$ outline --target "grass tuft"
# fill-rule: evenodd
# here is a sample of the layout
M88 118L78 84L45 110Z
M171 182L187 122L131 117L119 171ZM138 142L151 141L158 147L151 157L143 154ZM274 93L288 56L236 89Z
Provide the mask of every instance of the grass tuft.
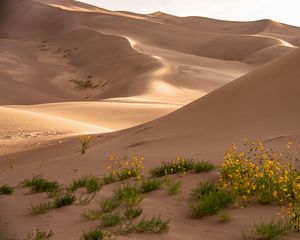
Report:
M222 211L221 213L220 211L219 218L220 222L223 223L227 223L231 221L232 219L230 214L226 211Z
M89 176L85 176L75 180L70 184L69 189L72 193L73 192L80 188L86 188L88 192L96 192L100 190L102 186L101 180L97 177L95 176L91 176L91 175Z
M192 199L194 200L198 200L202 198L202 197L211 193L214 193L218 191L218 187L215 183L211 182L204 182L206 183L201 183L196 186L197 187L192 190Z
M59 208L67 205L72 205L76 200L76 198L74 194L66 191L67 192L61 192L56 195L54 201L54 206L55 208Z
M153 191L154 191L160 188L162 184L162 181L156 178L151 178L149 179L143 180L140 185L139 187L139 191L142 193L147 193Z
M260 237L260 239L267 240L277 240L279 239L288 232L289 229L287 224L283 221L277 221L273 219L269 222L262 222L256 225L255 228L255 232L256 236Z
M106 213L102 215L101 218L102 225L105 227L110 227L120 225L122 223L122 219L120 215L120 213Z
M31 207L31 211L33 215L35 215L42 214L48 212L52 207L53 209L53 203L49 202L44 202L46 203L41 203L36 205L32 205Z
M136 186L132 185L128 184L124 184L117 189L115 191L115 195L117 200L122 201L124 201L127 206L134 206L138 204L142 199L142 198Z
M41 176L36 176L31 179L27 179L22 182L21 183L21 187L25 188L26 187L30 188L31 191L35 193L43 192L47 192L49 193L54 192L58 190L60 186L57 181L50 181L46 179Z
M53 238L54 234L54 233L51 229L49 232L38 230L37 229L35 233L29 233L26 239L27 240L49 240Z
M150 219L144 218L135 226L135 231L138 232L142 233L145 232L160 233L167 232L169 228L169 224L170 220L164 220L159 216L154 216Z
M99 210L86 210L88 211L84 211L81 215L81 217L87 220L91 221L100 220L103 213Z
M203 172L207 172L215 169L215 166L212 164L206 161L197 161L199 162L194 162L193 170L197 173Z
M115 197L113 197L105 199L100 202L100 206L102 211L103 212L105 213L110 212L117 208L121 203L121 201Z
M126 208L126 209L124 213L124 216L128 219L133 219L138 217L142 214L143 210L142 208L138 207L130 207Z
M90 146L92 141L92 136L88 135L84 135L80 136L81 151L81 155L82 153L83 155Z
M166 180L164 185L169 195L174 195L178 193L182 185L182 182L180 181L176 181L169 177Z
M10 186L5 184L6 185L2 185L0 188L0 194L3 194L10 195L14 192L14 188Z
M81 237L80 240L100 240L105 239L108 235L107 233L103 231L98 229L94 229L84 233Z

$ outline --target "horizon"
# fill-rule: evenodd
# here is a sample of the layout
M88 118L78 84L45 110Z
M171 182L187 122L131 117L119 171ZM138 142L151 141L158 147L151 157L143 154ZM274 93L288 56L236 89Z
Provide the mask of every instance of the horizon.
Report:
M261 1L259 0L221 0L215 1L204 0L200 2L197 0L186 0L184 4L179 0L162 0L144 1L143 4L139 4L136 0L112 0L108 1L102 0L79 0L82 2L115 11L127 11L144 14L147 14L159 11L170 14L176 15L181 17L190 16L195 16L211 18L222 20L237 21L252 21L264 19L268 19L300 27L300 20L297 11L300 7L299 1L295 0L279 0L275 2L270 0Z

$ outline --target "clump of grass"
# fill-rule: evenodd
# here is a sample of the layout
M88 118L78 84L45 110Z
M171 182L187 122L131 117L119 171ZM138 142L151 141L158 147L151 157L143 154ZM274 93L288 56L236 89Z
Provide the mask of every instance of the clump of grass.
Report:
M106 213L102 215L101 218L102 225L105 227L110 227L120 225L122 223L122 219L120 215L120 213Z
M35 215L42 214L48 212L52 207L53 209L53 203L49 202L44 202L46 203L40 203L36 205L32 205L31 207L31 211L33 215Z
M0 188L0 194L3 194L10 195L14 192L14 188L6 184L4 186L3 184Z
M222 209L226 207L231 203L232 203L232 197L227 192L223 191L217 191L215 192L211 192L205 195L204 195L198 200L193 203L192 204L192 211L194 216L199 218L216 214L217 213Z
M80 136L81 151L81 155L82 153L83 155L90 146L92 141L92 136L88 135L83 134L85 135Z
M142 214L143 210L142 208L138 207L130 207L126 208L126 209L124 213L124 216L128 219L133 219L138 217Z
M43 192L47 192L49 193L54 192L58 190L60 186L58 182L56 181L50 181L46 179L41 176L36 176L31 179L27 179L22 182L21 183L21 187L26 187L30 188L31 191L35 193Z
M145 232L160 233L167 232L169 228L169 224L170 220L164 220L159 216L153 216L152 218L146 219L148 218L143 218L135 227L135 231L138 232L142 233Z
M98 177L90 175L89 176L85 176L75 180L70 184L69 189L72 193L73 192L80 188L86 188L88 192L96 192L100 190L102 186L101 180Z
M26 239L27 240L48 240L53 238L54 234L54 233L51 229L48 233L47 231L36 230L36 232L34 233L29 233Z
M109 234L103 231L98 229L94 229L84 233L83 234L80 239L81 240L100 240L105 239L108 235Z
M124 184L117 189L116 189L115 193L116 199L120 201L124 201L127 206L134 206L138 204L142 199L142 198L136 186L132 185L128 184Z
M166 162L161 164L161 166L157 167L154 168L150 170L150 175L153 177L159 177L172 174L184 174L188 171L192 171L194 168L194 161L192 160L186 160L180 157L178 157L176 161L170 162Z
M201 183L196 186L197 187L192 190L192 199L194 200L198 200L202 198L202 197L211 193L214 193L218 191L218 187L215 183L211 182L204 182L206 183Z
M113 197L105 199L100 202L100 206L102 211L103 212L105 213L110 212L117 208L121 203L121 201L115 197Z
M106 173L104 177L103 178L103 182L104 184L108 184L118 181L117 176L111 173Z
M68 205L72 205L76 200L76 198L74 194L67 191L63 192L61 192L56 195L53 203L55 208L59 208Z
M103 213L101 212L103 211L97 210L87 210L89 211L84 211L81 215L81 217L87 220L93 221L98 220L100 220Z
M206 161L196 161L198 162L194 162L193 170L197 173L203 172L207 172L212 170L215 169L215 166L212 164Z
M165 188L167 191L169 195L174 195L178 193L181 187L182 183L181 181L176 181L169 177L168 177L166 181L165 182Z
M152 178L144 180L141 183L139 187L139 191L142 193L146 193L156 190L160 188L162 184L162 181L156 178Z
M221 223L227 223L231 221L232 219L230 214L226 211L223 211L219 213L219 219Z
M269 222L263 222L263 221L255 226L255 235L259 237L264 240L277 240L279 239L289 231L289 228L287 224L283 221L277 220L279 221L277 221L273 219Z

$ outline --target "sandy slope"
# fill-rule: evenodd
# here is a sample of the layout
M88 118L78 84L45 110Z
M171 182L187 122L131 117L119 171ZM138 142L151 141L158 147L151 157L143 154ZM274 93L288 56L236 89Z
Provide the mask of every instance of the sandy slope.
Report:
M223 152L232 142L239 142L245 137L262 140L272 145L281 146L291 139L299 141L300 131L299 127L300 113L299 109L300 50L295 50L300 44L300 29L269 20L262 20L251 22L234 22L195 17L181 18L159 12L147 15L124 12L114 12L69 0L0 0L0 168L1 176L0 181L16 186L21 180L39 174L66 184L74 178L87 174L103 174L107 164L107 158L110 153L122 157L136 153L145 155L145 166L151 167L167 160L173 160L178 155L219 163ZM183 191L175 198L170 198L162 191L151 194L142 202L147 214L157 213L172 218L171 232L158 238L167 239L239 239L242 228L252 225L255 219L270 218L277 208L254 206L249 209L232 209L233 221L227 226L219 224L216 216L199 221L191 218L188 203L190 189L198 182L215 178L217 172L200 175L189 175L183 179ZM33 217L28 214L30 204L46 200L45 194L28 195L18 187L14 195L1 197L0 237L8 238L15 234L19 239L38 227L55 230L57 239L78 239L82 231L98 225L80 220L80 213L86 208L96 207L98 201L112 192L112 186L107 186L96 195L96 199L86 207L73 206L53 211L45 215ZM93 138L92 146L85 155L81 155L78 136L83 133L97 133ZM130 235L120 239L140 239L141 235ZM157 235L143 235L143 239L157 239ZM288 239L297 239L297 235Z

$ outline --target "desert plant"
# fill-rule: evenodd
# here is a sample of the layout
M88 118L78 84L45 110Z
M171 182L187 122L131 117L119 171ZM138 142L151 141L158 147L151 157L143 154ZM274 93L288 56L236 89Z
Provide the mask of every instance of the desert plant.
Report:
M212 170L215 169L215 166L212 164L208 162L204 161L196 161L198 162L194 162L193 170L197 173L203 172L207 172Z
M138 232L145 232L160 233L167 232L169 228L169 224L170 220L164 220L159 216L153 216L152 218L146 219L148 218L143 218L135 227L135 231Z
M32 205L31 207L31 211L33 215L35 215L42 214L48 212L52 207L53 209L53 203L49 202L44 202L46 203L40 203L36 205Z
M42 192L47 192L49 193L54 192L58 190L60 186L58 182L56 181L50 181L46 179L41 176L36 176L31 179L27 179L22 182L21 183L21 187L29 187L31 191L35 193Z
M135 185L131 185L127 183L128 184L123 184L116 189L115 191L115 195L117 200L125 202L126 205L129 206L134 206L138 204L142 199L142 198L136 186Z
M169 195L174 195L178 193L181 187L182 183L181 181L176 181L172 179L172 178L168 176L166 180L164 185Z
M58 193L55 197L54 202L54 204L53 202L55 208L59 208L68 205L72 205L76 200L76 198L74 194L67 191L66 191Z
M110 212L117 208L120 205L121 201L115 197L113 197L105 199L100 202L100 207L102 211L103 212L105 213Z
M81 217L87 220L93 221L98 220L100 220L102 215L103 215L103 212L100 210L86 210L88 211L84 211L81 215Z
M156 178L151 178L143 180L142 180L141 184L140 182L139 191L142 193L146 193L156 190L160 188L162 184L162 181Z
M227 223L231 221L231 219L232 219L230 214L226 211L223 211L219 213L219 219L221 223Z
M48 240L53 238L54 234L54 233L51 229L49 232L43 231L37 229L35 233L29 233L26 239L27 240Z
M211 193L214 193L218 191L218 185L212 182L203 182L205 183L200 183L193 189L192 190L192 199L194 200L198 200L202 198L202 197Z
M144 157L142 156L134 155L129 159L126 157L122 159L116 159L113 155L109 155L109 164L107 168L107 170L104 177L104 181L105 183L109 183L117 181L121 181L134 177L137 179L141 178L143 174L143 170L144 166L143 165Z
M120 215L120 213L106 213L101 216L101 222L104 227L110 227L118 225L122 223L122 219Z
M255 234L259 237L264 240L276 240L280 239L281 236L285 235L288 231L288 225L283 221L277 221L273 219L269 222L262 222L256 225L255 226Z
M226 207L230 204L232 203L232 198L229 193L228 193L224 191L218 191L214 192L209 192L208 194L202 195L200 199L192 203L192 211L194 216L198 218L215 214L219 212L219 210L220 210Z
M3 194L10 195L14 192L14 188L6 184L4 186L3 184L0 188L0 194Z
M138 207L128 207L125 209L124 216L128 219L132 219L136 218L142 214L143 210L142 208Z
M92 141L92 137L91 135L87 135L83 134L85 135L80 136L81 151L81 155L82 153L83 155L90 146Z
M109 234L99 229L95 229L84 233L83 234L80 239L81 240L101 240L105 239L108 235Z
M70 184L69 189L72 192L76 191L79 188L86 188L88 192L96 192L100 190L102 186L102 183L100 179L96 176L88 175L75 180Z

